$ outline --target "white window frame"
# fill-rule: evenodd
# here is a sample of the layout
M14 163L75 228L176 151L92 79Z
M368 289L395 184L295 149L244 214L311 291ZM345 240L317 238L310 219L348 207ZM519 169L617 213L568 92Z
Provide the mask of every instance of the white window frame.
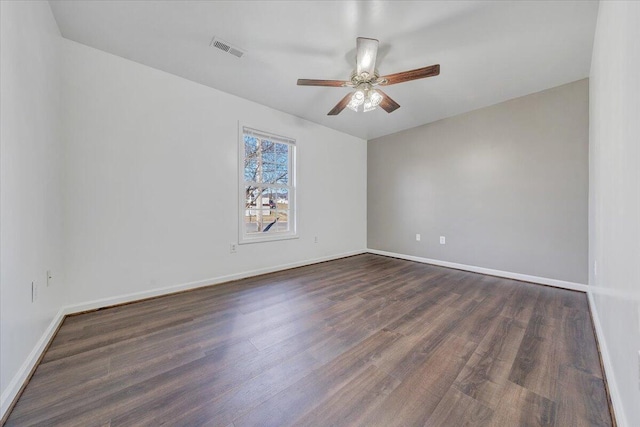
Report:
M238 244L245 244L293 239L298 239L297 228L296 213L297 209L296 200L296 181L297 177L296 158L296 140L292 138L261 130L239 123L238 164L238 190L239 202L238 207L239 231ZM246 233L245 219L246 201L245 187L246 183L244 176L245 160L245 149L244 136L246 132L259 138L262 137L278 143L283 143L289 145L290 151L288 168L289 176L287 185L281 184L269 184L264 186L276 188L283 188L288 189L289 217L288 216L289 230L285 232L265 233Z

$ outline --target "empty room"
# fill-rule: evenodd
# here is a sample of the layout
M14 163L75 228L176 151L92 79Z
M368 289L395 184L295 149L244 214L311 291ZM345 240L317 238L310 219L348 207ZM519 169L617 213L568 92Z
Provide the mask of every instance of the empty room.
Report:
M88 1L1 0L0 9L0 425L5 426L548 426L640 426L640 1Z

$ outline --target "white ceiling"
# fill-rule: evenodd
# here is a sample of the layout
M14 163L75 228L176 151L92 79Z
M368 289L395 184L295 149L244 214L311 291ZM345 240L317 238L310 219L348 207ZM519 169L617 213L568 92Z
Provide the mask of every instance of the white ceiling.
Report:
M399 1L214 1L51 1L52 10L64 37L365 139L370 139L587 77L589 72L598 3L594 1L446 1L403 2ZM348 92L349 88L303 87L295 85L298 78L327 79L348 79L355 64L355 43L358 36L380 39L377 67L382 75L413 69L437 63L441 64L440 76L389 86L384 91L402 106L390 115L380 109L367 113L355 113L347 109L338 116L326 116L327 112ZM214 35L246 51L241 60L208 45Z

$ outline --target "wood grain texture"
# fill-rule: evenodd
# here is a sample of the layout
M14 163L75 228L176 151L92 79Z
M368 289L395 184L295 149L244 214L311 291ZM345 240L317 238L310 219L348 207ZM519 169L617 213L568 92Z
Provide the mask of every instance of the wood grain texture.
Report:
M339 80L329 80L307 79L297 79L297 85L308 86L313 86L336 87L343 87L351 82L347 81Z
M425 78L439 75L440 71L440 64L433 65L408 71L400 72L384 76L382 77L388 81L382 85L389 85L406 82L408 81Z
M353 91L346 95L326 114L331 116L333 115L337 115L344 110L349 103L353 95Z
M394 100L381 90L377 89L378 92L382 95L382 99L379 105L382 109L384 109L387 113L391 113L397 109L401 106Z
M556 426L611 425L612 421L585 294L368 254L284 271L66 318L7 420L6 426L98 426L171 425L246 426L327 425L397 426L430 425Z

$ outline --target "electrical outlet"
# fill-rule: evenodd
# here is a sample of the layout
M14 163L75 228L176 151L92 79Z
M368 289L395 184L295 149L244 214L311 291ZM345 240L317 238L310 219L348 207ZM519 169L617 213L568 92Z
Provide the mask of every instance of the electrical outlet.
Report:
M52 274L50 270L47 270L46 273L46 285L48 288L51 284L53 278Z
M440 236L440 241L439 239L440 244L444 245L445 243L446 245L446 240L445 236Z
M230 253L234 254L235 253L237 252L237 248L235 243L231 243L230 246Z
M314 243L317 244L319 240L318 241L318 236L315 236L314 239Z
M421 240L421 236L420 234L416 234L415 237L416 241L420 241Z
M32 281L31 284L31 289L32 303L37 301L38 297L38 285L36 281Z

